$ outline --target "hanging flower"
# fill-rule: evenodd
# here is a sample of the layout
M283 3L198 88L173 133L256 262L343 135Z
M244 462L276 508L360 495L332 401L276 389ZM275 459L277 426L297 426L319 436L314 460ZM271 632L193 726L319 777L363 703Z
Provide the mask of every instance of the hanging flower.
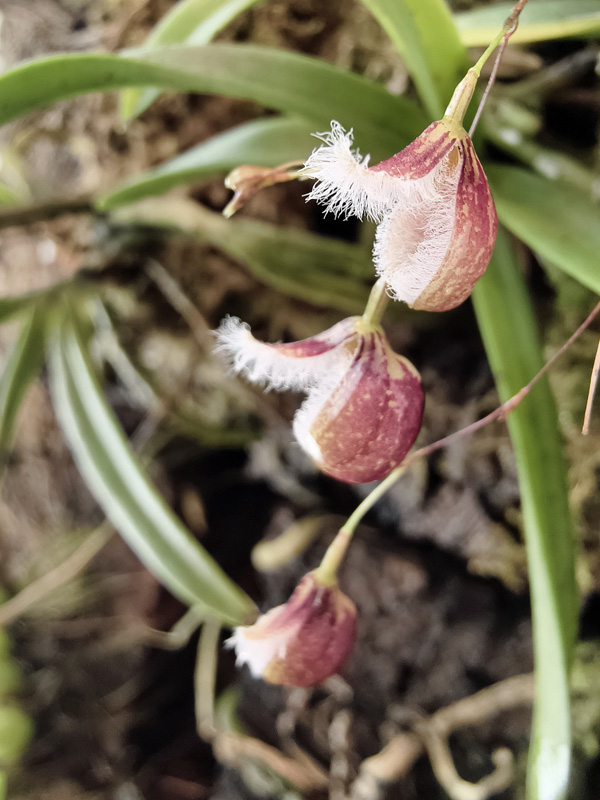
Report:
M354 643L356 630L356 609L353 602L334 585L324 584L312 571L302 578L288 602L273 609L262 615L254 625L247 627L238 627L229 641L230 646L235 648L238 664L248 664L252 674L271 683L288 686L303 687L315 685L337 672L348 656Z
M332 122L330 133L318 134L323 143L307 160L302 176L317 178L308 198L327 204L327 210L335 214L369 217L379 223L374 250L376 272L385 279L395 298L416 309L443 312L464 302L487 267L493 250L497 228L496 211L485 175L468 134L452 115L428 126L421 135L398 154L370 168L368 155L362 159L358 150L352 150L352 131L346 132L338 122Z
M295 418L293 429L298 442L324 472L340 480L352 483L368 482L383 478L402 461L418 435L422 419L424 400L419 373L409 361L393 352L381 327L367 322L361 317L350 317L318 335L302 341L285 344L261 343L252 337L249 327L235 318L225 319L217 333L220 349L228 354L236 371L241 372L251 381L266 383L269 388L307 391L308 396Z

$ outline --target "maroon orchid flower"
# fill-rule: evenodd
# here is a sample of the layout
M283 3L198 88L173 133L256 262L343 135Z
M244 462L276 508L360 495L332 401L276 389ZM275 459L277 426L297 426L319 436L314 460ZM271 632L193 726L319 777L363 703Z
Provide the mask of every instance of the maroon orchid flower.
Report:
M253 675L271 683L288 686L303 687L315 685L338 671L348 656L353 646L356 632L356 609L353 602L335 586L320 582L315 572L311 572L304 576L287 603L272 609L260 617L253 626L236 628L228 644L235 648L238 664L248 664Z
M422 419L424 400L419 373L408 360L393 352L381 327L367 322L361 317L350 317L318 335L302 341L285 344L263 344L252 337L248 326L234 318L226 319L217 333L221 349L231 358L235 370L244 374L251 381L266 383L270 388L302 390L309 395L294 419L294 432L298 442L324 472L340 480L352 483L370 482L384 477L402 461L418 435Z
M303 177L317 178L308 198L327 204L327 210L335 214L365 216L379 222L374 250L376 272L385 279L394 297L417 309L432 311L445 311L463 303L489 263L496 238L497 216L487 180L468 134L452 115L428 126L421 135L398 154L372 167L368 167L369 157L362 159L359 152L352 150L352 131L347 133L337 122L333 122L329 133L319 134L324 144L313 152L302 171Z

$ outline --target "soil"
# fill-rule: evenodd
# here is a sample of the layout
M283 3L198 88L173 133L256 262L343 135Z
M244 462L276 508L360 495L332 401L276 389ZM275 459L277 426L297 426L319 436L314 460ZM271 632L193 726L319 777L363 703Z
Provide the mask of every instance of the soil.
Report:
M35 736L14 784L14 797L51 799L178 800L319 797L360 799L350 789L364 761L419 720L498 681L533 670L526 564L514 457L504 424L497 423L416 465L369 514L350 551L340 585L358 606L358 641L340 676L313 690L286 690L259 682L235 668L230 650L220 650L217 689L223 714L234 691L237 721L253 737L280 750L307 778L303 789L291 786L286 772L242 752L214 749L195 733L193 680L197 638L175 653L147 647L144 628L169 629L184 611L115 535L87 570L9 628L23 678L22 704L35 721ZM263 395L233 379L211 355L203 326L215 327L225 313L240 314L263 339L301 338L332 324L340 315L278 294L215 249L173 237L147 239L137 231L84 217L67 217L1 232L0 251L2 294L19 294L86 270L103 285L119 343L133 364L150 376L162 408L145 394L127 361L107 358L105 385L108 398L137 447L153 450L152 479L192 532L265 610L286 601L302 574L316 566L335 530L369 488L344 486L319 474L293 441L289 425L300 399L295 395ZM114 96L90 96L67 102L6 127L0 136L4 164L9 156L32 204L95 193L263 111L252 103L220 97L163 96L124 132L119 126ZM0 581L12 594L62 560L103 517L73 465L52 412L44 374L25 401L0 495ZM405 315L386 325L392 345L419 366L428 398L421 442L435 441L489 412L499 404L470 305L426 323ZM313 54L380 80L397 93L410 86L405 69L377 25L359 3L270 0L241 15L219 38L260 43ZM172 4L169 0L1 0L3 67L44 52L135 46ZM597 433L582 443L577 430L595 344L591 339L573 349L553 376L572 465L573 504L581 529L580 583L584 599L581 628L588 645L584 661L596 665L600 584L597 478L600 458ZM531 716L528 704L499 713L492 708L482 724L456 731L450 741L457 769L463 778L476 782L493 770L492 751L507 746L517 759L515 784L496 797L521 798ZM522 261L550 350L575 328L589 299L563 278L551 284L529 252L521 250ZM302 189L294 184L267 189L240 213L282 225L354 237L355 226L327 228L304 203ZM319 531L309 547L275 570L261 573L250 565L253 546L301 521ZM423 754L405 774L360 796L364 800L441 800L446 797ZM576 797L595 800L599 776L597 700L577 725ZM149 276L148 265L157 261L201 316L193 331ZM211 209L221 210L230 196L218 180L191 187L187 195ZM204 420L193 435L165 435L165 418L183 411ZM239 431L244 446L218 445L227 429ZM549 63L565 54L562 47L540 49L536 57ZM0 328L0 358L14 337L14 326ZM564 88L552 106L554 117L569 90L580 91L580 84ZM298 748L313 759L308 769Z

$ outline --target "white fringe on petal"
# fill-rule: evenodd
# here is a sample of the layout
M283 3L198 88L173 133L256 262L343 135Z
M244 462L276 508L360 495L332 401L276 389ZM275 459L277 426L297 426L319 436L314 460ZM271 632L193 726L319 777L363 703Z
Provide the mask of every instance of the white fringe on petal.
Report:
M378 228L373 252L376 271L388 284L395 299L413 304L433 279L441 266L449 247L454 227L457 181L448 181L432 191L428 182L423 185L426 189L419 201L409 205L399 204L388 214Z
M301 173L305 178L316 178L316 183L306 198L326 205L326 213L331 212L336 216L357 215L361 220L364 216L379 222L388 209L403 197L410 182L394 177L383 171L372 171L368 169L369 155L362 159L358 150L352 150L353 137L351 129L348 133L338 122L332 121L331 131L316 135L325 143L310 155Z
M314 422L328 399L344 377L354 357L354 351L348 350L344 352L344 359L339 359L335 369L330 372L327 377L311 388L306 399L294 417L293 426L294 435L301 446L319 466L322 462L322 458L319 446L310 432Z
M315 383L330 373L332 368L340 358L338 347L311 358L296 358L282 353L274 346L259 341L252 336L249 325L234 317L225 317L216 333L217 341L215 352L225 354L236 373L243 374L249 381L264 384L266 389L287 390L297 391L310 389Z
M251 673L254 677L262 677L268 665L275 659L284 659L288 643L293 631L285 629L277 634L253 637L246 634L247 628L239 627L234 630L233 634L226 642L226 646L235 649L237 666L248 665ZM270 610L280 614L282 606Z

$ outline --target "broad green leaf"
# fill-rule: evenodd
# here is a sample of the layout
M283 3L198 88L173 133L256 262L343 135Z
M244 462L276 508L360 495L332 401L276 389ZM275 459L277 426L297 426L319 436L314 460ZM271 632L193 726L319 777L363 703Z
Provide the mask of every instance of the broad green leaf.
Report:
M553 39L577 37L585 38L595 36L600 32L600 3L596 0L535 0L526 5L521 13L518 28L511 38L511 43L528 43ZM484 47L488 45L512 10L514 3L510 1L457 13L454 18L464 45L470 47Z
M164 193L174 187L226 173L241 164L252 164L269 167L295 160L305 160L317 142L310 135L314 129L311 124L300 120L268 117L240 125L212 138L157 167L140 174L118 186L97 200L96 205L101 210L106 210L150 196Z
M10 188L4 183L0 183L0 206L5 206L16 205L21 202L21 198Z
M452 95L454 88L464 75L469 65L450 12L445 0L362 0L384 29L403 58L430 117L435 120L441 117Z
M205 46L170 47L149 51L141 51L140 55L74 54L45 57L22 65L0 76L0 125L35 109L47 106L55 101L91 92L105 92L127 87L156 86L175 90L220 94L250 99L267 107L299 116L314 123L317 129L327 129L331 120L336 119L347 128L354 128L357 145L363 149L370 149L374 160L389 157L418 135L427 123L425 115L415 104L403 97L390 95L383 86L316 59L288 52L250 45L214 44Z
M144 49L164 45L185 43L199 45L208 44L212 38L244 10L256 4L259 0L182 0L173 6L171 10L162 17L143 45ZM156 98L160 93L154 89L142 91L130 89L123 92L120 99L120 117L125 121L143 112Z
M569 668L574 644L577 609L573 546L573 525L569 508L566 472L555 404L548 382L544 377L508 418L508 425L516 456L529 570L534 643L536 694L528 776L527 797L531 800L562 800L565 796L569 773L571 742L569 696ZM506 234L500 229L495 252L486 274L478 283L472 295L478 323L501 399L505 401L526 385L543 364L539 338L529 296Z
M5 452L10 446L15 422L23 398L31 382L38 376L45 358L45 312L42 307L34 308L22 322L20 334L0 376L0 458Z
M504 127L492 121L489 124L486 120L485 133L487 139L544 178L569 184L581 191L584 196L598 207L598 200L600 196L600 176L591 169L572 157L554 149L545 147L512 127Z
M114 414L106 402L95 375L74 311L65 304L65 313L56 330L51 350L51 386L54 406L66 439L84 478L109 519L142 561L170 591L188 605L198 606L215 619L239 625L253 613L254 603L230 579L183 526L151 483L134 455Z
M333 239L243 218L227 219L186 200L171 198L167 201L145 201L122 209L114 216L117 221L160 227L171 228L213 245L247 266L254 275L266 284L292 297L350 313L362 313L373 276L370 253L362 247Z
M560 180L551 180L517 167L494 165L486 168L501 221L530 247L540 255L595 292L600 294L600 208L584 192Z

